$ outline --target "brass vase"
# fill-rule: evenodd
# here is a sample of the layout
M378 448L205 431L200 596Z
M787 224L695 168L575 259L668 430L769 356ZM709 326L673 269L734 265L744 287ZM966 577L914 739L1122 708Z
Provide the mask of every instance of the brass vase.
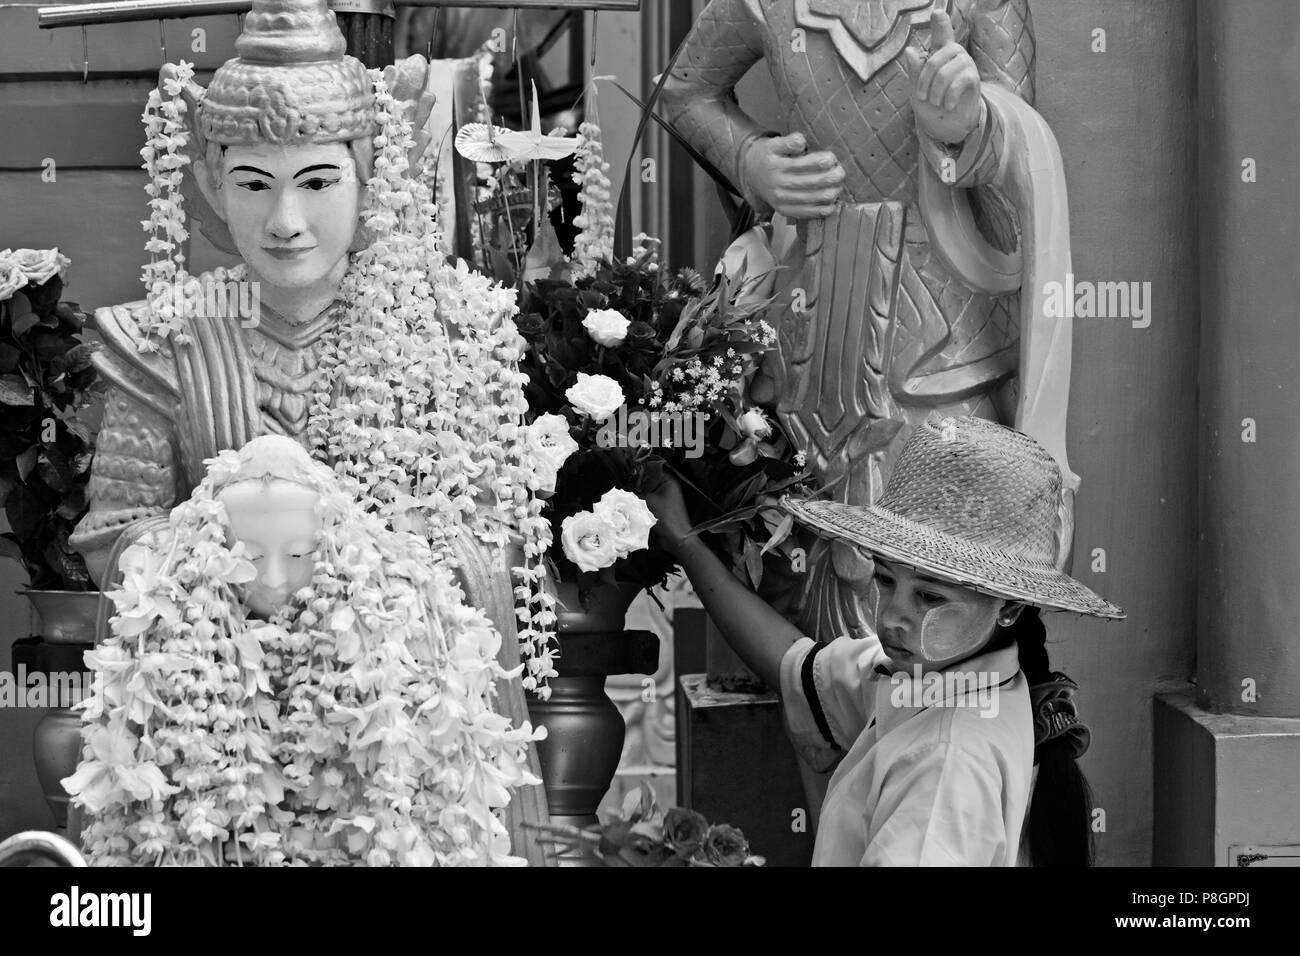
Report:
M67 828L69 798L60 781L74 772L81 756L81 714L72 708L80 694L89 692L90 678L84 671L82 655L95 644L100 592L43 591L29 590L24 593L40 618L39 642L35 646L35 667L43 673L51 696L51 706L34 730L33 751L36 770L44 796L59 829Z
M550 700L529 699L529 713L533 723L547 728L547 738L537 745L552 823L583 827L598 823L596 810L610 786L620 761L625 731L623 716L605 692L605 680L610 674L640 672L647 659L657 661L657 642L648 654L643 634L624 630L626 612L639 590L637 585L600 586L590 593L587 609L579 602L577 584L563 581L557 585L557 636L561 650L555 666L560 676L550 679Z

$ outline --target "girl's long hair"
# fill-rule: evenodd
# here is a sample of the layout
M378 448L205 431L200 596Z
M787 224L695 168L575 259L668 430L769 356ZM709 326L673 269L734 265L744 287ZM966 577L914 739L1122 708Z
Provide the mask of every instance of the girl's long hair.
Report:
M1093 805L1092 793L1087 781L1065 740L1058 738L1035 747L1035 760L1038 770L1026 827L1029 851L1034 867L1088 867L1094 864L1094 848L1091 821ZM1045 644L1046 633L1038 608L1026 607L1012 625L1006 629L1008 641L1014 640L1018 646L1020 666L1031 686L1053 680Z

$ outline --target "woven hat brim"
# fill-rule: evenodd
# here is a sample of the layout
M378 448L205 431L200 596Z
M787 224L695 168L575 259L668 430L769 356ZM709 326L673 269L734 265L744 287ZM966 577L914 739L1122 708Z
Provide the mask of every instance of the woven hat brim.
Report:
M1039 607L1110 619L1125 619L1126 613L1074 579L1054 568L1027 562L1010 553L984 547L908 519L876 506L865 508L824 501L803 502L785 498L781 504L792 516L813 528L861 546L883 558L973 590Z

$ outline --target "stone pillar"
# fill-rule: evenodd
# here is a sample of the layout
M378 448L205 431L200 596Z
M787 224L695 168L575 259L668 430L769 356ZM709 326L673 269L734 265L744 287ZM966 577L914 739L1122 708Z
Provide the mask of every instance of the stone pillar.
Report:
M1291 0L1265 0L1236 4L1199 0L1201 315L1200 427L1201 431L1200 554L1197 704L1212 710L1264 716L1300 717L1300 520L1290 486L1300 471L1300 378L1296 370L1300 355L1300 275L1295 268L1296 229L1300 219L1300 86L1296 82L1291 28L1296 10Z
M1291 40L1295 6L1288 0L1258 0L1247 5L1198 0L1200 327L1199 421L1200 437L1197 669L1196 690L1159 696L1155 716L1155 863L1208 865L1300 864L1300 646L1295 629L1300 617L1300 525L1289 490L1300 469L1300 430L1296 425L1300 328L1295 309L1300 283L1294 260L1294 231L1300 218L1300 129L1294 121L1300 107Z

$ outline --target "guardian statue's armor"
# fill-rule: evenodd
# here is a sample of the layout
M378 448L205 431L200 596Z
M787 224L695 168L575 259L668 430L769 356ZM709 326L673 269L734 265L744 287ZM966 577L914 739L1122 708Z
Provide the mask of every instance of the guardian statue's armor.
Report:
M983 417L1014 425L1038 438L1061 463L1070 492L1062 503L1061 540L1068 543L1074 477L1066 462L1064 432L1070 358L1070 322L1045 319L1039 301L1042 284L1069 269L1068 222L1059 153L1045 124L1032 109L1034 45L1027 0L712 0L693 31L664 91L674 127L736 184L763 219L779 206L754 183L764 141L775 135L746 114L734 97L733 88L759 59L766 60L789 133L801 133L808 152L828 151L842 170L842 191L830 206L793 217L797 233L777 279L779 348L753 386L754 399L774 407L820 479L840 501L863 504L876 500L905 431L934 411ZM870 569L848 548L814 545L798 611L809 633L863 632L856 596ZM923 56L971 59L973 129L957 142L928 135L914 101ZM792 230L781 215L767 233ZM935 43L936 22L945 36Z

